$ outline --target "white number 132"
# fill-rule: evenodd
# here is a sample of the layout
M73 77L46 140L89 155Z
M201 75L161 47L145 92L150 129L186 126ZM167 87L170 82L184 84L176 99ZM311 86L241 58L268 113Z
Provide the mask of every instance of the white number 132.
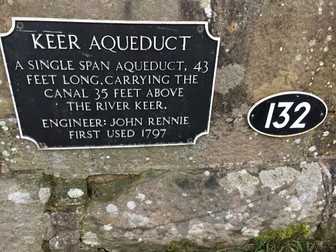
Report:
M282 122L280 123L277 121L272 122L274 110L276 105L276 103L271 103L269 108L267 117L265 125L265 128L270 128L271 124L276 128L280 129L285 127L288 123L290 120L290 116L288 113L291 107L293 106L294 102L278 102L277 106L279 107L277 108L283 108L282 112L280 113L279 118L283 118ZM295 107L294 112L300 111L302 107L303 108L303 112L294 122L289 128L305 128L305 123L302 123L302 120L306 117L309 112L311 108L311 105L307 102L301 102Z

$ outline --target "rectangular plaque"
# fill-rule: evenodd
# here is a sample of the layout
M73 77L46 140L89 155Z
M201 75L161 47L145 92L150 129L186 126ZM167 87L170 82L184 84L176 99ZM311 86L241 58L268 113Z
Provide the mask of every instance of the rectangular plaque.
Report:
M194 144L197 138L209 132L209 128L214 87L214 81L219 48L219 38L215 38L208 32L208 22L146 22L50 19L32 18L13 18L13 26L9 32L1 35L1 47L17 116L21 137L33 141L41 149L60 149L159 146Z

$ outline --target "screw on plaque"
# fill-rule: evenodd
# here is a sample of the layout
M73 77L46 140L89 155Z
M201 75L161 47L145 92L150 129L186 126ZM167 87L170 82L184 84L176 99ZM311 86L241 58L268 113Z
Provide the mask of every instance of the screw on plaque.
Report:
M18 27L16 28L20 30L24 29L24 25L23 22L18 22L16 27Z
M197 30L199 33L203 33L204 29L204 26L203 25L199 25L198 27L197 25Z

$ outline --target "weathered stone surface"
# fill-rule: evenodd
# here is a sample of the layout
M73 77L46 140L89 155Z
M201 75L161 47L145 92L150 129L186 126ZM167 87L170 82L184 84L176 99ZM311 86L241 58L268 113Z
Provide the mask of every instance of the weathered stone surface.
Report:
M279 229L300 221L307 223L314 228L321 222L322 214L325 204L325 194L320 167L317 163L304 163L296 169L292 167L278 167L268 170L263 170L258 173L244 169L236 172L205 170L195 173L167 172L158 176L142 179L126 192L113 200L101 201L97 199L89 202L86 214L83 220L83 242L87 245L104 248L108 250L119 249L126 251L124 246L142 246L147 243L153 247L166 246L173 240L187 239L198 246L210 247L223 242L226 246L242 244L267 229Z
M334 18L335 7L332 2L316 1L289 1L285 2L273 1L236 1L219 0L214 2L213 10L216 14L213 18L213 32L222 38L219 76L230 66L237 64L246 69L241 84L237 86L228 93L218 96L217 105L224 102L224 111L232 111L232 103L236 108L244 104L251 105L263 97L282 91L294 90L311 92L321 97L328 104L330 113L325 123L322 131L316 130L312 132L313 138L309 147L318 146L317 152L305 152L309 155L331 155L335 153L335 149L333 129L334 115L335 91L333 87L335 62L334 57L333 43L335 27ZM231 70L231 75L224 78L223 82L230 82L225 87L229 88L234 83L238 83L237 78L232 81L232 76L236 73ZM312 136L308 134L297 138L301 140ZM329 137L323 136L325 132L330 132ZM221 81L216 81L222 86ZM223 87L216 90L221 91Z
M12 171L30 170L32 166L44 170L46 174L52 174L57 177L74 178L85 178L93 174L108 174L139 173L149 169L170 170L182 169L187 171L207 167L215 168L224 166L231 170L234 166L257 166L271 163L278 164L286 164L297 163L306 160L302 153L313 156L313 153L309 152L309 139L301 136L299 142L295 139L273 139L258 135L248 129L245 120L241 111L235 110L232 117L224 117L220 121L216 114L213 122L210 135L201 138L195 146L130 149L119 149L109 150L105 149L89 150L53 151L36 151L36 146L29 141L19 139L16 123L13 119L0 121L3 126L0 130L4 133L0 136L0 149L3 155L3 163ZM35 155L30 155L33 149ZM243 106L244 111L248 108Z
M221 94L222 95L226 95L232 89L242 84L242 82L244 79L244 74L245 70L243 66L241 65L235 64L231 64L226 66L219 69L217 73L216 80L216 92Z
M299 221L309 224L313 228L322 222L322 215L326 202L326 198L319 163L303 163L298 167L278 167L267 169L245 169L228 173L223 169L215 169L200 170L194 173L176 172L152 172L139 175L136 180L130 178L128 188L118 193L118 181L128 181L121 177L107 178L95 176L87 180L66 180L52 179L41 174L29 175L1 176L0 180L2 187L2 222L1 229L10 233L14 223L25 228L19 230L16 234L24 238L24 242L18 248L10 239L2 238L3 246L13 248L11 251L19 251L23 249L41 251L43 239L47 241L46 247L51 251L94 251L98 249L125 251L137 251L141 248L155 251L166 248L172 241L187 239L190 243L200 247L227 246L243 244L264 230L281 228ZM70 211L74 205L82 206L75 211ZM53 209L50 214L44 213L44 209ZM116 182L115 186L106 187L107 180L112 185ZM85 196L87 192L86 188L89 188L90 199ZM22 207L29 209L29 211L22 211ZM113 197L105 197L109 192ZM53 197L59 195L58 200ZM70 190L75 187L79 190Z
M6 32L11 28L11 16L123 20L208 20L213 36L221 36L221 45L210 134L199 139L195 146L130 149L99 149L52 151L38 151L34 143L20 138L4 67L0 67L0 213L0 251L138 251L163 250L173 241L186 239L196 246L211 248L245 244L250 238L270 229L277 229L299 222L306 222L314 229L319 225L327 230L335 228L335 172L334 156L336 152L335 123L335 30L335 3L331 1L260 1L202 0L130 1L91 0L87 1L6 0L0 3L0 32ZM268 95L289 90L312 92L325 100L329 108L327 120L318 128L306 134L290 138L272 138L256 134L246 124L246 114L253 103ZM319 165L315 162L321 158L328 159L327 164ZM326 236L335 239L333 232L325 232ZM42 176L43 172L51 177Z
M43 186L43 174L16 174L12 175L0 176L0 231L1 229L0 237L1 241L0 246L0 251L42 251L42 242L45 235L45 231L43 219L43 215L45 206L45 201L48 196L48 187Z

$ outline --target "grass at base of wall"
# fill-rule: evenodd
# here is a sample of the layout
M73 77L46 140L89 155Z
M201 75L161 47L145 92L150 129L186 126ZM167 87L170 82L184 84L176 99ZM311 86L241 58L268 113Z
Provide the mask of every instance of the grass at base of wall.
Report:
M336 243L327 243L320 240L314 239L311 234L312 233L308 225L300 223L292 226L281 230L276 231L272 231L262 234L255 238L251 240L249 244L241 248L234 248L228 249L218 250L215 252L336 252Z
M222 249L200 248L190 243L186 238L179 241L172 241L166 249L165 252L336 252L336 243L323 241L313 237L311 229L307 224L299 223L281 230L270 231L252 239L249 244L248 244L243 247L239 247Z

